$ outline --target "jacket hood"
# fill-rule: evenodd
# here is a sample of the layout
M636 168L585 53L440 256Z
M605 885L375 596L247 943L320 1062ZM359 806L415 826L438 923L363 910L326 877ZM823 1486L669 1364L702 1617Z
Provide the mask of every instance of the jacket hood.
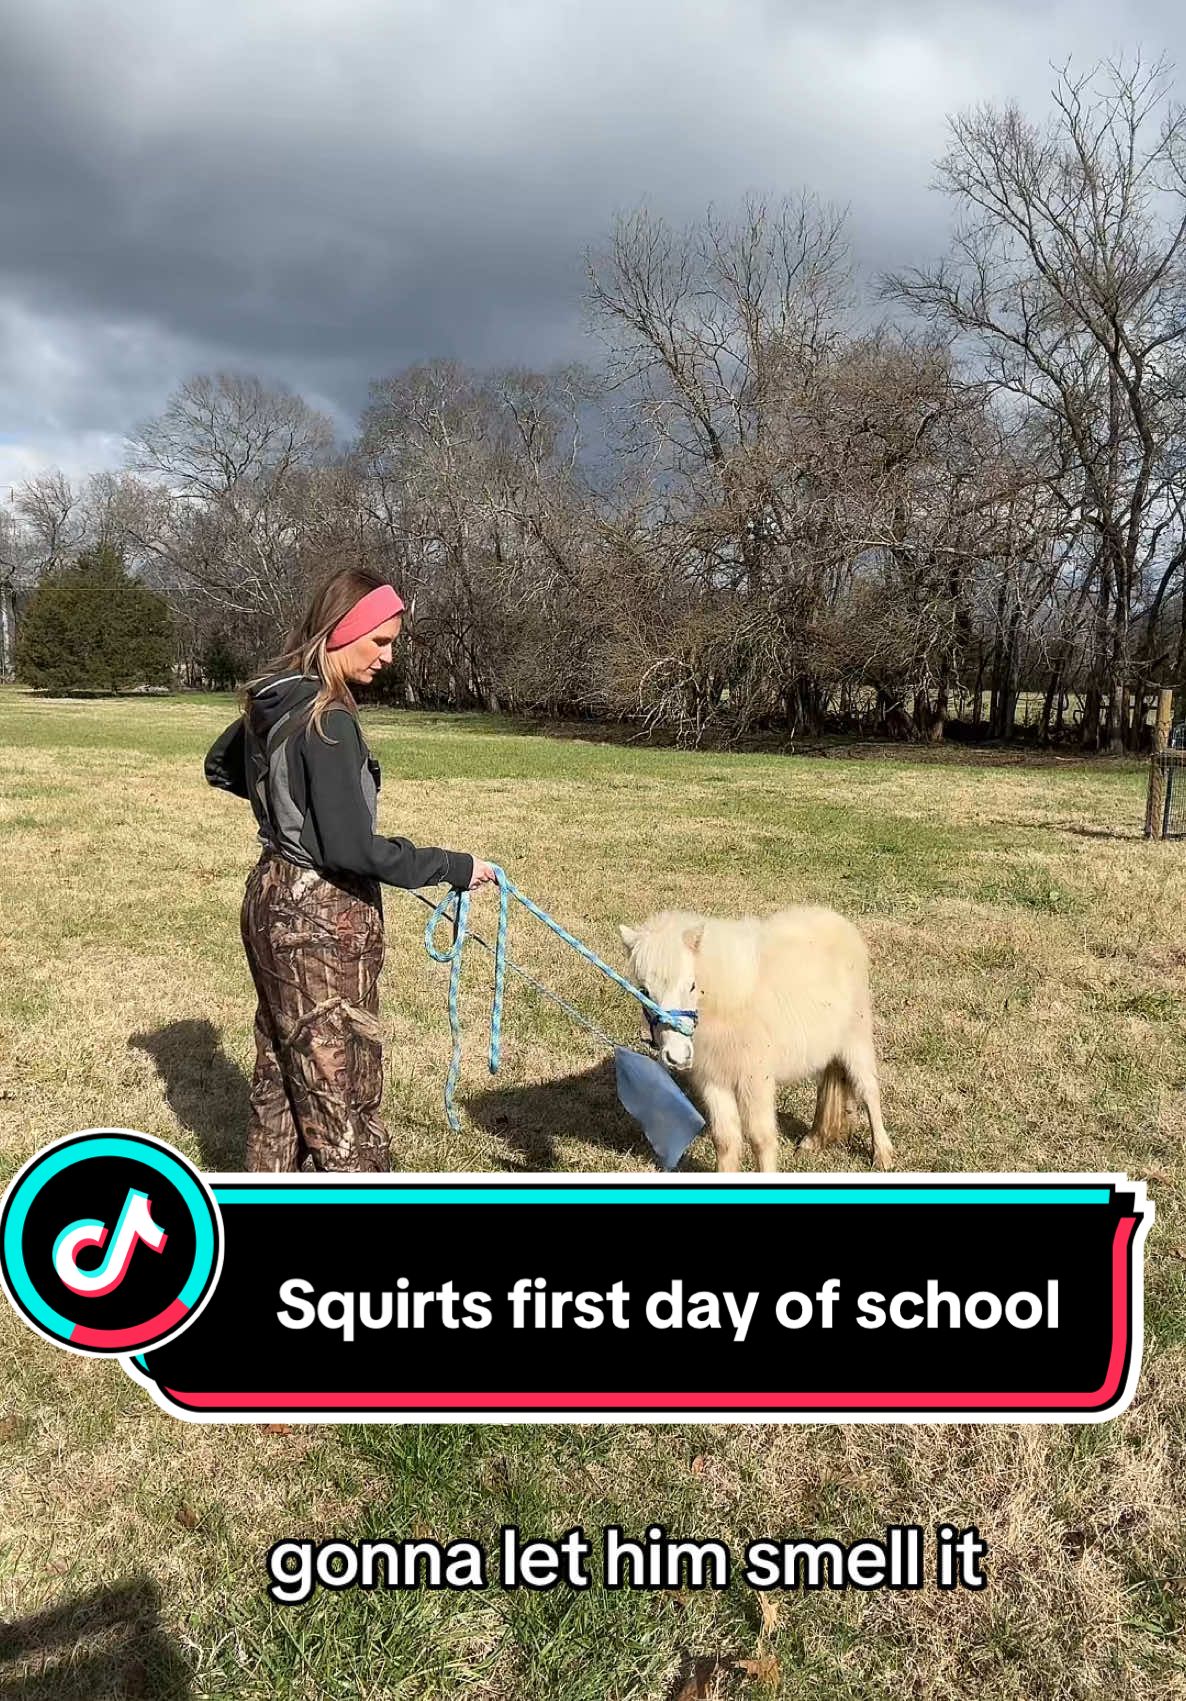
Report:
M276 722L295 708L312 702L319 690L319 682L315 676L286 674L264 682L251 693L249 717L253 728L263 738Z

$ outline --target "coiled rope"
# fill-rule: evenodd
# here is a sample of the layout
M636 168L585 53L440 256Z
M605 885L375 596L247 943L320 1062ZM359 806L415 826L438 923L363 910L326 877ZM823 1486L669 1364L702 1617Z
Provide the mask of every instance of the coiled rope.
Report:
M499 912L494 955L494 980L488 1058L489 1073L496 1074L501 1062L501 1031L505 974L508 967L613 1049L618 1043L506 957L510 901L512 897L577 953L635 999L649 1013L653 1026L668 1027L690 1036L697 1020L695 1011L670 1011L657 1004L526 896L509 879L501 868L492 864L499 888ZM468 932L470 893L451 889L434 908L425 928L424 942L427 953L436 962L451 966L448 995L452 1050L445 1090L445 1109L450 1128L456 1132L461 1125L453 1101L461 1070L462 1042L459 1006L459 991L464 947L469 937L488 951L489 945ZM454 934L449 948L442 950L436 946L434 936L441 921L451 920ZM416 894L427 906L432 901Z

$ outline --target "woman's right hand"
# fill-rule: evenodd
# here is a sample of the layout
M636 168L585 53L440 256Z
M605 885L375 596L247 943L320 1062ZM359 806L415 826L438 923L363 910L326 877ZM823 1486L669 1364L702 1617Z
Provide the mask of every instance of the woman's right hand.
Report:
M467 890L471 892L488 883L495 882L497 878L493 865L479 858L473 857L473 872Z

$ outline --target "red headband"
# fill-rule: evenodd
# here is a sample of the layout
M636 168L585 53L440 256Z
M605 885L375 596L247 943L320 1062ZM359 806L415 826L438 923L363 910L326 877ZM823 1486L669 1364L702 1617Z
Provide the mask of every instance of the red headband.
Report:
M365 594L332 629L326 641L327 650L337 650L350 644L401 612L404 607L403 601L390 585L384 584Z

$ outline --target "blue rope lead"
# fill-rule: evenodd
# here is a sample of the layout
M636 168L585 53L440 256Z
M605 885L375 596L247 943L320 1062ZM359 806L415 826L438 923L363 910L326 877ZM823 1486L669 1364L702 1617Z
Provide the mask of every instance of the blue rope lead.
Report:
M519 903L587 961L633 997L648 1011L654 1023L690 1035L695 1025L695 1013L667 1011L610 966L512 884L502 869L493 865L500 892L498 925L494 953L495 965L488 1063L490 1074L497 1073L501 1059L501 1031L510 897L514 897ZM440 900L426 924L424 939L426 952L435 962L450 964L449 1005L452 1050L445 1090L445 1109L450 1128L456 1132L461 1125L453 1101L460 1075L462 1046L459 1006L459 989L463 952L468 933L470 894L452 889ZM453 938L450 947L442 952L433 942L438 923L447 918L453 922Z

